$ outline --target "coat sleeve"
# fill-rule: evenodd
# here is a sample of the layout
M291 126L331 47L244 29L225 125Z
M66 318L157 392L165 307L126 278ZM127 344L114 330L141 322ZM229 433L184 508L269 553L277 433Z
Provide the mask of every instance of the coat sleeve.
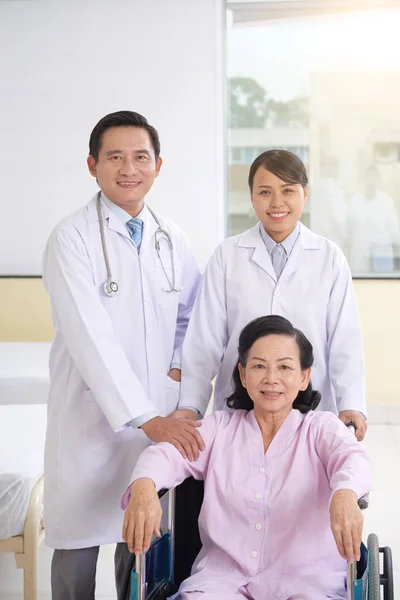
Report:
M182 365L182 347L198 289L201 277L200 273L194 253L187 241L187 253L184 270L182 277L181 289L179 297L178 311L174 347L174 351L171 364Z
M49 239L44 256L43 281L50 296L55 327L62 335L72 359L112 428L116 431L135 418L154 409L143 387L134 373L116 336L110 319L100 300L99 291L95 285L91 263L86 247L79 233L74 230L68 232L55 230Z
M367 415L365 395L365 374L363 345L361 328L354 290L349 266L342 252L337 247L334 281L332 286L327 308L327 317L326 321L328 366L329 376L335 391L337 411L354 410Z
M362 443L358 442L354 434L334 415L328 412L317 412L314 417L313 425L315 436L316 450L323 464L324 464L333 495L338 490L346 489L354 491L359 499L369 492L372 486L372 474L370 461Z
M204 419L199 431L203 438L205 447L197 461L190 462L182 457L178 450L172 444L164 442L151 446L143 451L137 462L128 487L121 501L121 506L124 510L130 501L130 485L139 478L149 478L154 482L157 490L166 489L172 489L182 483L186 478L191 476L198 480L204 480L219 427L222 421L226 421L229 416L226 412L217 412Z
M211 258L206 268L195 303L183 346L182 365L182 380L179 406L189 406L194 407L204 416L212 393L212 381L218 372L228 340L227 326L226 287L221 255L221 247L219 247Z

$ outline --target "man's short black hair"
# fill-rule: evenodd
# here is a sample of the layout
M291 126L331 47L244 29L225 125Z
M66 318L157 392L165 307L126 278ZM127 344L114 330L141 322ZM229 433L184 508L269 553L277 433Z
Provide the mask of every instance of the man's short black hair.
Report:
M89 142L89 153L94 159L97 162L104 132L110 128L117 127L124 127L128 126L141 128L147 131L150 137L154 151L156 161L159 157L160 153L160 142L157 130L149 124L146 118L138 113L131 111L118 111L104 116L95 126L91 134Z

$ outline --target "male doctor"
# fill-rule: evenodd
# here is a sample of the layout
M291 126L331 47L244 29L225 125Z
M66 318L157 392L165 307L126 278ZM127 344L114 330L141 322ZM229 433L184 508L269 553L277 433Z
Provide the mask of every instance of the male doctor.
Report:
M47 544L55 549L52 564L52 600L94 600L97 559L100 545L116 542L115 567L118 598L124 598L129 554L121 536L123 517L120 502L138 455L152 442L169 441L191 461L204 446L195 420L167 416L176 409L179 400L181 348L199 282L199 271L192 251L183 232L168 219L154 214L146 205L145 198L161 168L159 135L143 116L128 110L106 115L96 126L90 136L88 166L101 190L88 204L62 221L51 234L44 255L43 281L50 296L55 336L50 358L50 388L45 459L45 515ZM197 411L187 406L183 414L194 419Z

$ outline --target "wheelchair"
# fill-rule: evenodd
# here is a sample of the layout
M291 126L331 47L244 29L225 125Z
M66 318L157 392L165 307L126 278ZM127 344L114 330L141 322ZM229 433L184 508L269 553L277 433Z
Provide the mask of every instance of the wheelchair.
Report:
M201 547L197 524L202 501L203 483L189 478L175 490L162 490L159 494L163 507L163 512L166 517L166 523L162 526L161 537L154 539L150 548L146 554L136 558L136 562L131 574L131 583L130 600L166 600L178 590L180 583L190 575L191 566ZM377 536L373 533L368 536L367 545L362 544L360 561L348 564L347 583L347 600L394 600L394 586L391 548L387 547L380 547ZM368 507L368 496L359 499L359 505L362 510ZM183 523L181 518L176 519L176 515L184 516Z
M201 543L197 524L203 498L203 482L188 478L175 490L162 490L159 494L160 498L168 497L167 522L160 538L154 540L146 555L136 559L135 567L131 575L131 587L130 600L165 600L176 592L183 580L189 577L193 562L201 548ZM348 563L347 574L347 600L394 600L394 586L391 547L380 547L377 535L373 533L368 536L367 545L361 544L361 556L358 562ZM361 511L368 507L369 499L368 494L357 501ZM354 424L349 423L348 427L355 434Z

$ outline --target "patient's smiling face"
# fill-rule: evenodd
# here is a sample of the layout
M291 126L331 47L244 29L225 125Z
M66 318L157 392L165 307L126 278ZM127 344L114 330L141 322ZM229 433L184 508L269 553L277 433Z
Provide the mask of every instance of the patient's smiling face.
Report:
M299 346L294 338L286 335L272 334L257 339L249 350L245 367L239 364L239 371L242 383L254 404L254 411L256 415L278 415L284 417L289 413L300 390L306 390L310 379L311 369L301 369Z

